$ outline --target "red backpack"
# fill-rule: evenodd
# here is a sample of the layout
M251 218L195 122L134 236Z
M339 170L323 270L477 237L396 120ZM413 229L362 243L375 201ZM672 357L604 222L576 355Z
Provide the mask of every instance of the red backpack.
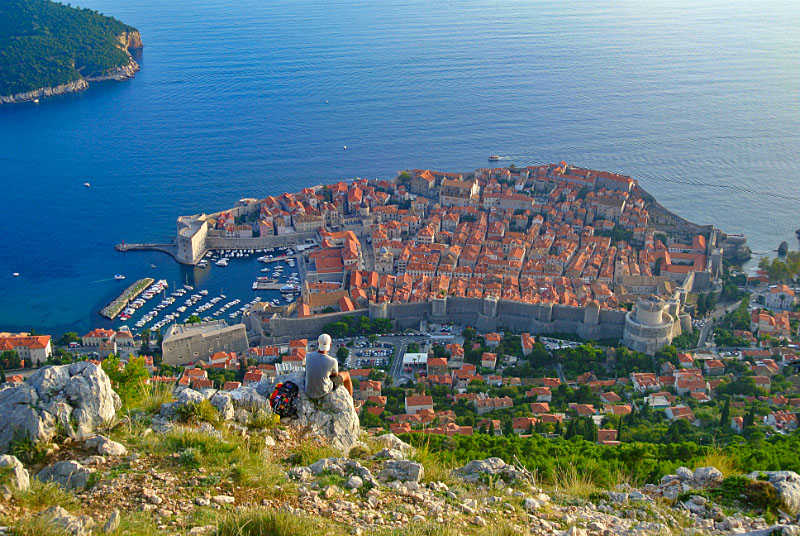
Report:
M286 381L277 384L269 398L271 407L274 413L282 417L292 417L296 416L296 400L299 393L299 388L293 381Z

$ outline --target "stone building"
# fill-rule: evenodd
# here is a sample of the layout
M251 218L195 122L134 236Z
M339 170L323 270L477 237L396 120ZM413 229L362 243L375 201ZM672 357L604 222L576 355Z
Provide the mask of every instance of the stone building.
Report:
M175 324L169 328L162 342L162 362L169 365L184 365L207 359L216 352L231 352L240 353L248 350L248 341L244 324L228 325L221 320L191 324Z
M633 310L627 313L623 335L623 342L630 349L652 355L665 346L671 344L673 338L681 334L681 322L679 316L680 303L675 299L671 299L667 302L656 296L639 300Z

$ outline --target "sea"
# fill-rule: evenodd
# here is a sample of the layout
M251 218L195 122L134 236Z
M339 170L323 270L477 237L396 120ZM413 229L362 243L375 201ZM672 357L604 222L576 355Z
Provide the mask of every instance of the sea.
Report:
M71 0L139 28L145 47L135 55L142 68L132 81L96 83L86 92L0 108L0 331L34 330L54 334L120 324L103 320L97 312L133 280L144 276L168 280L171 289L186 284L245 303L256 297L250 286L260 272L255 256L204 270L181 267L165 254L113 251L119 242L164 242L174 236L176 216L224 209L243 197L261 197L357 176L387 178L408 167L464 172L489 165L487 155L503 155L502 165L566 161L570 164L630 174L668 208L697 223L713 223L728 233L744 233L756 254L770 255L784 239L796 250L800 211L800 4L796 0L552 1L522 0L342 0L192 0Z

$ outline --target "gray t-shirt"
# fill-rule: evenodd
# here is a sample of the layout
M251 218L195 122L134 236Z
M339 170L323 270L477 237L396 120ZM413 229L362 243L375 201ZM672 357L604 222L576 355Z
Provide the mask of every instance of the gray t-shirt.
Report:
M326 395L333 390L334 385L330 378L331 374L338 374L338 361L329 355L314 351L306 356L306 363L305 388L307 395L311 398L320 398Z

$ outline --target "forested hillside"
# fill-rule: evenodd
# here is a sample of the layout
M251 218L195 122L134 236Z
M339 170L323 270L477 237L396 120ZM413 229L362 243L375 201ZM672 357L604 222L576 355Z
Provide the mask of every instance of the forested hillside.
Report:
M113 18L104 16L94 10L77 8L47 0L3 0L0 12L0 95L9 95L46 87L53 87L91 76L95 76L130 62L130 55L119 42L119 35L137 31Z

